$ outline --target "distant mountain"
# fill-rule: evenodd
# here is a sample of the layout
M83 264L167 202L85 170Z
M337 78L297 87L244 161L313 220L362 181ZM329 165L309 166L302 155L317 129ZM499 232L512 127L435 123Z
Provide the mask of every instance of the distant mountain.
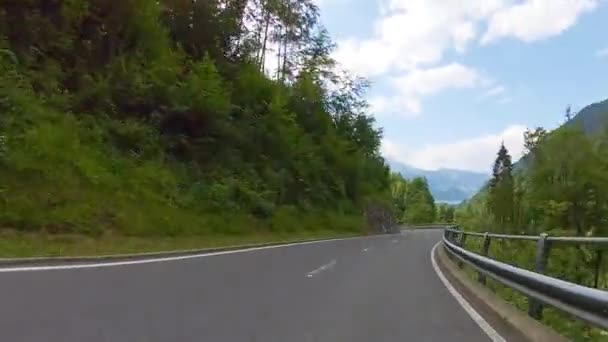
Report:
M582 109L567 125L575 125L580 124L586 134L590 135L600 131L601 129L605 128L608 123L608 99L603 101L592 104Z
M406 178L410 179L418 176L425 177L429 183L431 191L437 202L459 203L472 197L483 187L490 178L489 174L461 170L443 169L433 171L420 169L389 159L387 161L393 171L400 173ZM585 134L590 135L597 133L608 126L608 99L603 101L592 104L584 108L569 122L565 125L581 125ZM521 159L514 164L514 170L519 171L524 170L530 162L531 155L524 155Z
M571 121L567 122L564 126L580 125L586 135L592 135L599 132L608 126L608 99L603 101L591 104L585 107L574 116ZM530 161L531 157L530 155L524 155L521 159L514 164L514 170L518 171L525 170Z
M470 171L449 169L429 170L419 169L388 158L388 162L393 172L398 172L407 179L411 179L417 177L425 177L429 184L430 189L436 201L457 204L473 196L483 185L489 178L488 174Z

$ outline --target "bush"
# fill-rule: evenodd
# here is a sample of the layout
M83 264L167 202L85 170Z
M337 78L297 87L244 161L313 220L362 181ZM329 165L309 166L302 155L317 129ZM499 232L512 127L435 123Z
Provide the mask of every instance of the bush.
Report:
M282 206L277 209L274 213L271 220L270 229L274 232L291 232L295 231L303 225L302 218L301 214L296 207L292 206Z

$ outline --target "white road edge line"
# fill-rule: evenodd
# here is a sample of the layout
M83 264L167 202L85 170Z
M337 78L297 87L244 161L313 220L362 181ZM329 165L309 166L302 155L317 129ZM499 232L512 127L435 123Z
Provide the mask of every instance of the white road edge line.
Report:
M320 273L326 270L328 270L332 268L336 265L336 260L334 259L328 263L308 273L306 277L311 278Z
M450 293L479 327L488 335L493 342L507 342L463 297L453 286L448 280L438 266L436 261L435 254L436 250L441 243L439 241L433 248L431 252L431 257L432 265L439 278Z
M381 235L375 236L343 238L303 242L297 242L271 246L255 247L237 250L205 253L172 257L156 258L122 261L109 262L87 263L40 266L32 266L12 267L0 268L0 273L18 272L39 271L64 270L78 269L97 268L136 265L154 263L176 261L200 258L257 251L262 250L288 247L302 245L350 240L363 239L370 238L385 237Z

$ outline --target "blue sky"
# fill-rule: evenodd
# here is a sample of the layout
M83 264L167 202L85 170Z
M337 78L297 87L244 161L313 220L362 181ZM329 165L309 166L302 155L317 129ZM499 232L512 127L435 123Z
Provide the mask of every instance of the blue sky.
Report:
M488 171L501 141L505 142L516 160L522 154L524 128L539 126L555 128L563 118L566 106L572 105L575 110L608 97L608 10L608 3L602 0L319 0L323 23L339 46L334 57L349 71L369 78L374 85L368 96L378 124L384 128L383 154L388 157L425 169L450 168Z

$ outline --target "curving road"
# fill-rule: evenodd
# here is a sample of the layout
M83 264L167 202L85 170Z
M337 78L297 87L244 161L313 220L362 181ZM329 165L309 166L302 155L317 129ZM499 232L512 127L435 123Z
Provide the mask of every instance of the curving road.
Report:
M306 244L138 264L121 264L103 267L8 271L0 272L0 340L13 342L32 341L90 342L247 341L265 342L344 341L449 341L486 342L491 340L465 312L440 281L431 264L430 251L440 238L440 231L408 231L401 235L372 237Z

